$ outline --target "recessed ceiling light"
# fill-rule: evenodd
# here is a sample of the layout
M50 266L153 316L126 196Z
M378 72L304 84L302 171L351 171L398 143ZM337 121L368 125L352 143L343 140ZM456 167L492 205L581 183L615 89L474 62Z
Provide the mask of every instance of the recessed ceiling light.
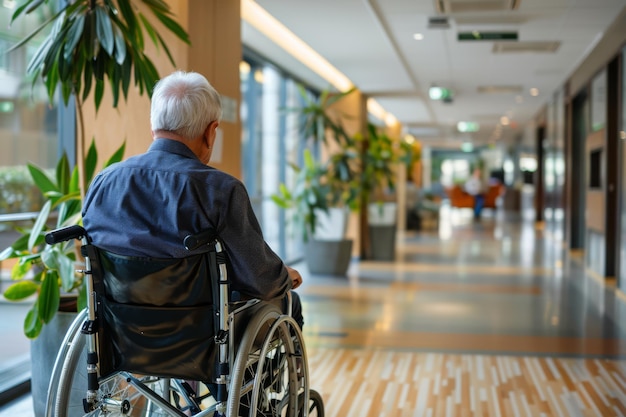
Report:
M461 150L464 152L472 152L474 148L472 143L470 142L465 142L461 144Z
M450 90L449 89L436 86L433 86L429 88L429 96L431 100L443 100L450 99L452 98L452 94Z
M502 116L500 119L500 121L501 125L505 126L509 125L509 118L506 116Z
M480 129L480 125L475 122L471 122L461 121L457 123L457 130L462 133L472 132L476 132Z
M0 102L0 112L3 113L12 113L14 110L14 103L10 101L4 101Z
M245 75L249 74L251 69L251 68L249 63L245 61L240 61L239 68L240 74Z
M421 33L415 33L413 36L414 39L417 40L422 40L424 39L424 35Z
M534 97L538 96L539 94L539 90L536 88L531 88L530 91L530 95Z

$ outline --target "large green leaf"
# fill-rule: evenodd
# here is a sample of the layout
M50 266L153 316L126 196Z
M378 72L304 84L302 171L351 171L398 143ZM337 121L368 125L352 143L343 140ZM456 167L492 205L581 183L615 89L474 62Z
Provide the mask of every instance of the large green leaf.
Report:
M178 23L164 13L160 13L153 9L153 11L158 20L172 32L180 39L185 43L190 44L190 40L187 33L185 31Z
M38 313L40 318L44 323L48 323L54 316L58 310L60 302L60 289L58 283L58 276L57 271L49 270L44 279L43 279L38 300L39 308Z
M11 280L19 280L24 278L32 268L32 262L30 259L22 257L19 262L14 265L11 271Z
M98 111L102 101L104 94L104 89L105 85L103 80L100 78L96 78L95 95L95 103L96 111ZM97 62L102 62L101 60Z
M115 45L115 59L118 65L122 67L126 58L126 45L123 34L118 26L113 26Z
M69 292L73 290L76 286L77 280L75 265L75 261L66 255L59 251L57 258L57 260L59 267L58 271L61 279L61 287L64 292Z
M123 158L123 157L125 150L125 142L126 144L125 140L122 144L106 162L104 163L103 168L105 168L113 164L114 163L120 162Z
M42 329L43 325L43 321L39 318L38 309L38 304L36 301L33 306L28 312L25 318L24 323L24 333L28 338L33 339L37 337L40 333Z
M156 31L152 25L145 16L141 13L138 14L138 15L147 33L155 45L158 45L158 40Z
M113 53L115 44L114 35L111 23L111 20L103 7L99 6L95 7L96 23L96 35L101 45L110 57Z
M79 175L78 166L75 166L72 171L72 172L69 185L69 192L72 193L80 193L79 182Z
M11 23L24 12L29 13L33 7L37 7L41 5L42 4L44 0L27 0L15 10L11 18Z
M98 154L95 143L95 139L93 137L85 159L85 180L87 184L91 181L95 172L98 158Z
M56 170L56 174L57 190L62 194L66 194L69 190L70 174L70 168L68 159L66 154L64 153L61 157L57 163Z
M39 47L29 62L26 69L27 73L33 73L37 70L40 69L45 59L52 44L52 40L50 38L46 38L42 44Z
M13 301L17 301L22 300L36 293L40 286L40 285L33 281L29 280L25 280L11 284L6 290L3 295L8 300Z
M67 42L64 48L64 59L68 61L72 60L76 54L75 53L75 49L83 34L85 19L85 15L77 15L74 19L70 21L71 26L69 30L67 38Z
M45 226L48 219L52 203L51 201L46 201L40 212L32 229L28 243L28 248L31 252L33 250L41 236L41 234Z

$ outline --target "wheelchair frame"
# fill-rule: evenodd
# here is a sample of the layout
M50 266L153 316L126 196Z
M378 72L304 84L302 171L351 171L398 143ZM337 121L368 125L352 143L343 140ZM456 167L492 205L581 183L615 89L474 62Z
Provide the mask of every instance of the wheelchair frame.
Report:
M99 340L98 324L99 312L90 256L95 255L85 229L78 225L49 232L46 236L46 242L51 245L76 239L81 239L81 251L85 259L85 269L77 272L85 274L88 307L80 313L70 327L59 350L53 371L47 397L46 416L57 417L109 415L208 416L258 416L257 412L270 416L306 417L312 409L318 417L323 417L323 404L318 393L309 390L307 357L301 330L293 318L281 312L275 305L257 300L242 302L231 310L225 254L219 238L210 231L187 237L183 243L189 251L209 244L213 294L219 294L214 340L217 347L217 364L206 364L218 370L214 381L204 381L205 387L211 393L201 396L192 388L189 381L176 377L148 375L138 375L122 370L109 375L100 375L100 345L106 340ZM77 376L86 376L86 387L78 388L82 394L77 394L82 403L77 415L68 411L75 402L74 390ZM252 311L252 318L242 333L239 318ZM85 350L86 354L86 365L79 365ZM237 347L234 340L240 336L240 342Z

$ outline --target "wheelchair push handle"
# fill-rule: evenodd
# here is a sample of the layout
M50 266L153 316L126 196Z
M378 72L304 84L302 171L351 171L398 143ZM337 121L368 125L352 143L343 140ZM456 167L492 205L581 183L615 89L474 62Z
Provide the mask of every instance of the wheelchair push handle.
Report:
M192 251L200 247L211 243L216 240L218 236L216 232L212 229L208 229L208 230L191 235L186 236L183 242L185 247L188 251Z
M57 229L47 233L45 236L45 241L50 245L74 239L79 239L86 236L86 232L84 228L78 225L75 225Z

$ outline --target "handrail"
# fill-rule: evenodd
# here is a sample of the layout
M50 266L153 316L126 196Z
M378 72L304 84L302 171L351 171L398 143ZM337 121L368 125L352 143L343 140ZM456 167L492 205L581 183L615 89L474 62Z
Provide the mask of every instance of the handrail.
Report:
M14 213L0 214L0 223L5 222L32 220L36 219L40 212L23 212L21 213Z
M16 221L35 220L38 216L40 212L22 212L20 213L14 213L0 214L0 223L12 222ZM51 212L49 217L53 218L57 215L55 212Z

